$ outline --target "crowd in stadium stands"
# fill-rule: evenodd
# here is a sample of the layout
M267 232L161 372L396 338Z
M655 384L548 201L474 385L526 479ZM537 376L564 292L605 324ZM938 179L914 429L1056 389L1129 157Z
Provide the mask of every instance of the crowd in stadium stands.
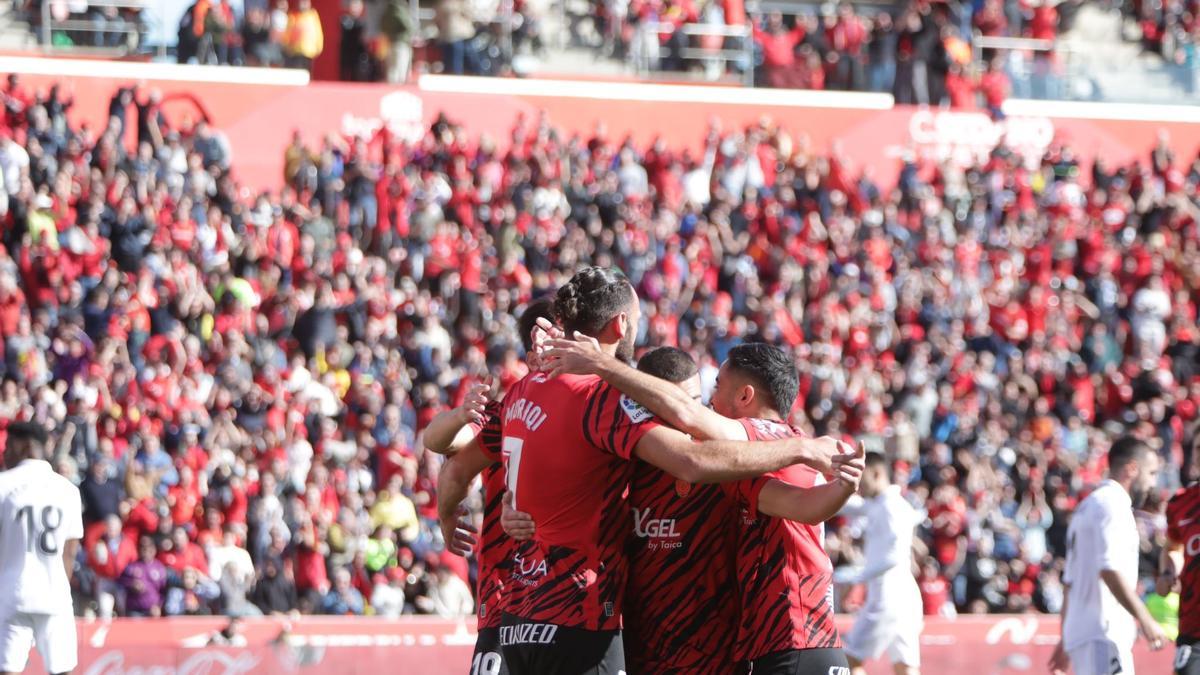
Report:
M1141 34L1142 44L1147 51L1159 54L1169 63L1184 67L1179 71L1185 74L1181 82L1189 93L1193 93L1197 85L1196 73L1200 70L1200 3L1195 0L1182 0L1161 3L1133 0L1122 5L1128 20L1136 21Z
M852 2L824 3L813 14L803 5L790 17L778 10L749 15L743 0L726 0L696 3L691 0L637 0L630 3L602 3L593 19L612 53L626 56L650 69L683 70L702 66L718 76L722 67L715 59L684 60L685 49L732 50L745 48L741 38L688 35L680 28L686 24L707 24L715 28L751 28L757 82L763 86L815 89L892 91L899 102L960 105L977 88L988 96L985 72L972 72L973 53L970 44L975 33L990 37L1024 37L1055 40L1061 20L1069 20L1078 4L995 0L960 2L956 0L913 0L890 8L868 7L870 13L860 12ZM1029 80L1041 87L1056 67L1051 57L1037 57ZM1025 82L1026 67L1016 62L996 68ZM728 70L751 68L744 58L729 61ZM1004 52L1003 58L1020 60L1025 57L1018 52ZM989 62L999 55L987 52Z
M916 559L927 612L1057 611L1066 524L1071 507L1100 479L1111 432L1122 428L1154 445L1172 468L1195 439L1200 398L1200 209L1200 156L1165 139L1142 161L1125 166L1079 165L1068 148L1053 146L1032 169L1003 147L975 167L905 163L895 189L849 169L836 145L829 151L766 119L746 129L711 129L702 153L633 144L604 131L568 138L541 118L522 119L502 146L442 117L412 146L388 137L293 139L278 193L253 195L233 182L222 134L201 121L166 120L155 93L125 88L115 96L111 120L85 129L67 123L65 106L12 78L2 91L6 114L0 138L0 420L34 418L54 428L57 469L82 487L87 532L75 575L80 612L135 615L227 613L464 614L472 609L469 562L444 553L435 521L437 457L422 450L421 431L437 413L455 406L471 384L491 377L504 388L526 373L514 322L522 304L554 289L582 265L620 266L645 303L641 345L678 345L697 356L707 391L727 350L746 339L771 341L795 353L803 387L792 420L809 432L858 438L886 452L909 499L926 514ZM850 527L835 520L828 530L828 551L839 566L861 556ZM1164 534L1161 499L1140 514L1147 562ZM844 608L862 599L856 589L841 589Z
M324 35L319 15L308 0L302 0L289 4L288 0L277 0L273 2L245 3L243 15L236 14L229 0L197 0L184 12L178 29L177 60L181 63L195 61L202 64L231 65L284 66L310 70L313 62L324 50Z

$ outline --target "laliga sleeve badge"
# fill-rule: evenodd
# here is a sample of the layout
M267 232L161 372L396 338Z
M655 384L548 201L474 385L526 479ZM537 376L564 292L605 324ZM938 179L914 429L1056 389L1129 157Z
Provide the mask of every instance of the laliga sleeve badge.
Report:
M675 491L678 497L685 498L689 495L692 489L692 484L686 481L677 479L675 483Z
M619 403L622 410L632 423L636 424L644 422L652 418L653 414L647 409L640 404L624 395L620 396Z

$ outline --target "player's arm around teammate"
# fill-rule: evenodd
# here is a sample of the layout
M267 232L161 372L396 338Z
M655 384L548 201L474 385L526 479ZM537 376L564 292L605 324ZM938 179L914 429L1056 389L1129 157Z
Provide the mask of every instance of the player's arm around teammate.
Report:
M639 371L602 351L594 339L576 333L575 339L557 338L546 341L547 349L543 355L545 371L552 376L564 374L597 375L646 408L671 427L698 440L747 441L748 436L742 422L721 415L690 397L674 384ZM830 437L795 439L799 453L794 464L805 464L831 478L838 477L840 466L855 457L855 449ZM699 483L733 479L714 479L694 480L657 463L649 458L642 458L687 482ZM782 467L777 466L763 471L759 475ZM752 477L748 475L740 475L735 478ZM709 450L716 446L703 448Z
M475 383L470 386L462 404L455 408L438 413L422 433L423 445L436 454L450 455L465 447L474 440L476 428L483 425L485 411L488 401L487 393L489 385L482 383Z

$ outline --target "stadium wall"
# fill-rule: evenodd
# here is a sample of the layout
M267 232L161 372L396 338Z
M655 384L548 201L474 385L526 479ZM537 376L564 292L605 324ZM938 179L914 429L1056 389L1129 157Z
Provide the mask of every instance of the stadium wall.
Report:
M641 145L661 136L671 145L700 152L708 126L716 119L727 130L769 117L791 131L797 143L806 138L814 152L825 154L836 142L853 172L869 166L878 180L887 185L897 176L902 156L911 155L934 161L966 161L986 155L1002 137L1030 162L1036 162L1050 144L1066 142L1085 164L1102 155L1110 166L1147 158L1160 130L1171 134L1173 147L1185 158L1200 149L1200 116L1194 107L1008 101L1009 119L996 124L983 112L956 112L894 106L889 95L837 92L793 91L637 83L499 79L427 76L408 87L300 81L293 71L282 70L210 68L86 61L24 59L1 57L0 72L25 73L27 81L38 87L65 80L76 98L71 117L97 128L107 117L109 100L118 87L136 83L161 90L168 97L164 109L175 125L206 116L230 139L237 178L252 189L277 189L282 181L283 151L296 131L311 147L329 133L371 134L384 126L397 137L416 139L442 111L474 134L487 133L504 149L518 120L532 121L544 110L553 125L569 133L590 134L603 122L611 139L631 136Z
M247 675L251 673L320 672L378 674L460 675L468 670L475 638L473 623L417 618L397 620L331 617L307 617L289 622L281 619L249 619L242 623L246 646L240 648L208 646L209 638L227 625L227 618L118 619L108 623L79 621L80 663L77 675ZM979 675L1042 672L1060 633L1057 617L1022 615L1018 616L966 616L951 620L929 616L922 637L923 672L933 675L968 673ZM1138 672L1170 673L1174 649L1151 654L1140 642L1134 653ZM839 628L848 630L853 617L840 617ZM28 672L40 672L41 666L36 654ZM868 672L890 672L886 665L877 663Z

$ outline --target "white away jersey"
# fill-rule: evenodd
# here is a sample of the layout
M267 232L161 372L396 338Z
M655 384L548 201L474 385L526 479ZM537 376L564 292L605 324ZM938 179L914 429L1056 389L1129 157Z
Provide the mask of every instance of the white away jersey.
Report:
M857 515L864 519L862 536L865 561L859 578L867 584L867 602L862 611L869 613L906 618L921 611L920 593L911 566L913 531L917 524L917 514L901 493L900 486L892 485L871 500L855 496L845 511L848 515Z
M63 563L63 549L66 541L83 538L82 511L79 490L70 481L53 471L49 463L35 460L27 460L0 474L0 585L5 591L0 597L0 608L30 614L52 614L72 611L70 588Z
M1104 639L1110 640L1121 649L1130 649L1137 638L1136 621L1118 602L1100 577L1102 570L1114 570L1133 588L1137 582L1139 537L1129 495L1120 485L1107 479L1077 507L1068 530L1068 552L1063 581L1070 584L1067 617L1063 630L1064 647L1070 651L1087 642Z

